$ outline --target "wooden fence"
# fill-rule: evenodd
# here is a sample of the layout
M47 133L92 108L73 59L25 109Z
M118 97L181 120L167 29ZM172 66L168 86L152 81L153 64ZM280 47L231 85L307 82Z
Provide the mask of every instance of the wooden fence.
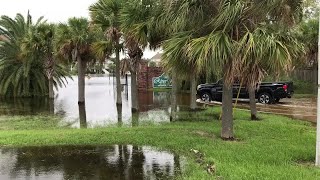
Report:
M292 71L291 76L294 79L300 80L302 81L311 82L316 84L317 82L318 73L317 69L310 69L300 70L301 69Z

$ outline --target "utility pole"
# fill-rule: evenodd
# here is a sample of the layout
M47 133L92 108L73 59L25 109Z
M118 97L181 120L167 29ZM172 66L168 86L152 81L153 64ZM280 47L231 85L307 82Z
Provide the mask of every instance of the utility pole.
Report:
M318 43L318 86L317 103L317 121L316 144L316 161L315 165L318 166L320 166L320 14L319 16L319 26Z

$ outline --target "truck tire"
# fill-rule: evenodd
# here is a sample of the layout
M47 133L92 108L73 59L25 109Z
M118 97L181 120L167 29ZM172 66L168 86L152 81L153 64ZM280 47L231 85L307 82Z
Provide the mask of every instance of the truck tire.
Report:
M258 102L262 104L269 104L273 103L273 99L271 95L269 93L263 92L264 93L260 93L258 96Z
M211 94L207 92L203 92L201 95L201 100L205 102L211 102L212 100Z

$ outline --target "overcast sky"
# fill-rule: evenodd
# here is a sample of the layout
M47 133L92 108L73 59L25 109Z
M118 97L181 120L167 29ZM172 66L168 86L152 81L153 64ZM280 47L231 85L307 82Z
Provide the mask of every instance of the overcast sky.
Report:
M32 16L34 20L42 16L50 22L58 23L61 22L66 22L69 17L85 17L89 18L88 7L94 3L98 0L0 0L0 15L7 15L13 18L17 13L21 13L25 16L29 10ZM152 51L146 50L144 54L144 58L150 58L157 53Z

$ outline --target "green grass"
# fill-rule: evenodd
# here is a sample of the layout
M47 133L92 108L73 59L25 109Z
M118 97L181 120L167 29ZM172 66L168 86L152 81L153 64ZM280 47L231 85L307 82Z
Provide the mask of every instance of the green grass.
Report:
M294 80L293 82L294 84L294 88L295 94L316 94L316 85L313 83L299 80Z
M148 89L148 91L159 92L171 92L171 88L154 88L152 89Z
M40 116L12 116L14 117L6 116L0 116L0 130L40 130L47 129L45 130L52 129L62 129L70 127L70 124L63 123L59 117L45 116L46 115L42 116L38 115Z
M315 128L309 123L290 119L285 117L270 115L261 115L262 121L249 121L249 113L239 110L235 112L234 128L237 141L232 142L228 141L224 141L219 138L221 122L217 120L221 110L217 108L212 108L204 111L196 112L181 112L179 115L180 121L164 124L158 126L152 125L129 128L122 128L116 127L92 129L76 129L66 128L62 129L56 128L59 123L54 123L47 125L39 125L47 122L29 117L29 121L22 120L23 123L19 124L19 130L10 130L16 129L18 120L22 117L15 117L15 123L10 124L8 121L5 125L7 130L0 130L0 146L37 146L60 145L102 145L123 144L146 145L153 146L163 149L167 149L187 157L188 165L181 178L184 179L214 179L220 175L224 179L305 179L313 180L320 178L320 169L314 167L313 164L315 157ZM204 165L200 165L196 162L194 153L189 150L193 148L205 154L205 163L213 162L216 167L216 172L214 177L205 172ZM30 130L34 125L36 130Z

